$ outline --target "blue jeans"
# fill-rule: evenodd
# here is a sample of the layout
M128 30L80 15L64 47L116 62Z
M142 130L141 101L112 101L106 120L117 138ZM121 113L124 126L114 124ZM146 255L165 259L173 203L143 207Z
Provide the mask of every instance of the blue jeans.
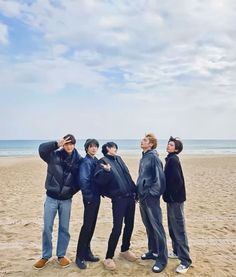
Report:
M52 256L52 234L54 222L55 217L58 211L59 219L59 226L58 233L57 246L56 255L59 257L63 257L66 255L66 251L69 243L70 238L69 229L69 225L72 199L64 200L58 200L47 196L44 205L44 226L42 238L42 246L43 250L42 257L49 260Z
M192 262L189 253L189 249L187 236L185 224L184 213L184 203L179 203L173 202L175 203L167 203L167 211L168 225L169 233L170 237L171 237L173 250L175 254L177 254L182 264L186 266L190 266Z

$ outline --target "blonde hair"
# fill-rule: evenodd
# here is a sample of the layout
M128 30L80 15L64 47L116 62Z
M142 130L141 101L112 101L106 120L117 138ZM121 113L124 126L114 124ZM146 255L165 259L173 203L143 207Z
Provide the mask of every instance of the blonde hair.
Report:
M153 133L147 133L149 134L145 134L145 137L149 139L149 142L153 144L153 145L151 149L156 149L158 143L157 139Z

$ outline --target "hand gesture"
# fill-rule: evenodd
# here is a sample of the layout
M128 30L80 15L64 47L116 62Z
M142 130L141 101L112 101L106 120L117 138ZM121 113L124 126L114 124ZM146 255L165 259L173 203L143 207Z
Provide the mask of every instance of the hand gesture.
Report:
M63 138L58 141L58 146L59 148L64 146L64 144L72 142L71 141L70 137L69 136L68 138L64 139Z
M105 170L109 172L111 169L111 165L109 164L101 164L101 167Z

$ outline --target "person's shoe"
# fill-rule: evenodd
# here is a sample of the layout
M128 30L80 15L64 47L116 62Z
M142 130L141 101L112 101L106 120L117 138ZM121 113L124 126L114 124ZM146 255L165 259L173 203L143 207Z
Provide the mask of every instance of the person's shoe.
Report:
M86 255L84 259L86 261L94 262L98 262L100 259L99 257L94 255L91 253L87 255Z
M116 265L114 261L112 260L114 259L105 259L103 262L105 268L109 270L115 270L116 269Z
M176 272L182 274L184 274L188 271L189 267L190 266L186 266L182 264L181 264L176 268Z
M65 268L69 266L70 266L71 262L68 258L64 257L58 257L58 263L61 267Z
M152 268L152 271L156 273L160 273L161 272L165 269L166 265L167 264L164 265L162 264L158 261L157 261Z
M158 256L158 254L157 253L147 252L148 253L144 253L141 257L142 260L150 260L151 259L156 260Z
M48 263L48 259L42 258L36 262L33 266L34 269L39 270L43 269L46 265Z
M76 257L76 261L75 262L77 266L81 269L86 269L87 268L87 264L86 264L85 260L77 258Z
M120 256L131 262L133 262L138 259L136 255L132 252L129 250L128 250L124 252L120 252Z
M178 259L178 255L176 254L172 251L173 252L168 253L168 258L173 259Z

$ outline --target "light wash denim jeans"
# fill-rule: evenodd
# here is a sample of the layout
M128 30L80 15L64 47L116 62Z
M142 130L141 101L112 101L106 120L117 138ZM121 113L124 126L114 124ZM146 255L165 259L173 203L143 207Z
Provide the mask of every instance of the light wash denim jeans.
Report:
M54 222L55 217L58 211L59 219L59 223L57 243L57 247L56 254L58 257L62 257L66 255L66 253L70 238L69 229L69 224L71 211L71 207L72 199L64 200L58 200L47 196L44 205L44 226L42 238L42 246L43 250L42 253L42 257L49 260L52 256L52 234Z

